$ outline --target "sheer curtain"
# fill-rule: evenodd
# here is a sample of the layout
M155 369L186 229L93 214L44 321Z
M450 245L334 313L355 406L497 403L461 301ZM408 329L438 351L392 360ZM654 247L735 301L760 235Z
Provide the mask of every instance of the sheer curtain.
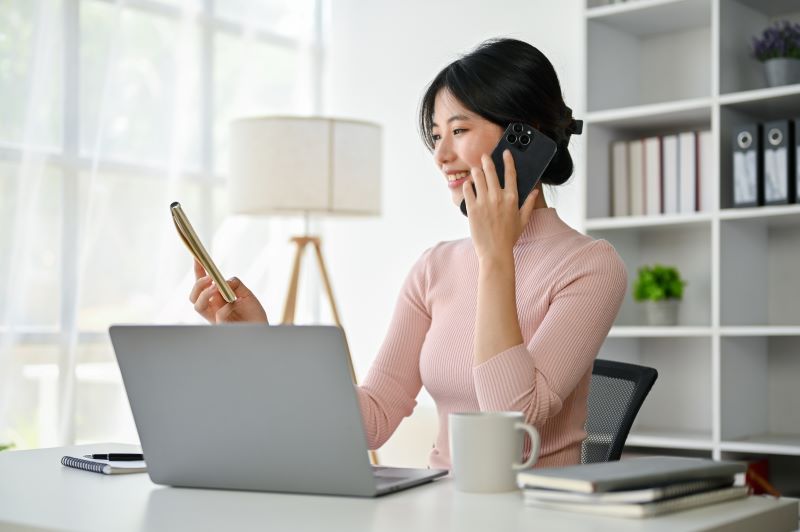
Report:
M264 299L268 312L277 316L291 260L287 236L298 231L301 220L257 221L226 215L227 124L232 117L262 113L309 114L319 111L319 76L322 58L321 0L4 0L0 5L0 365L0 444L12 443L19 448L104 440L136 441L136 435L107 333L110 323L198 322L187 298L193 279L189 255L179 242L168 212L169 203L178 199L207 243L225 275L238 275Z

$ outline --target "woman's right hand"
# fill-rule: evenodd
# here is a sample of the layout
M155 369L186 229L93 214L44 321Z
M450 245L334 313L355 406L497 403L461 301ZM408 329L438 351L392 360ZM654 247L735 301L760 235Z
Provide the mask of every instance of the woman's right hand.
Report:
M230 322L255 322L268 323L266 312L258 300L248 288L237 278L232 278L227 282L238 298L232 303L227 303L210 277L199 262L194 260L194 269L196 281L190 293L189 299L194 305L195 310L211 324Z

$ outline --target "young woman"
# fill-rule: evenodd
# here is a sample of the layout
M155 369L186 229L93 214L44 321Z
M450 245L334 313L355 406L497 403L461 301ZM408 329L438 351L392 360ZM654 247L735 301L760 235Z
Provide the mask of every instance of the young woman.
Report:
M520 411L539 430L543 444L537 466L557 466L579 463L587 411L587 399L593 361L619 310L627 284L625 265L609 243L582 235L564 223L542 197L541 185L563 185L574 171L568 148L570 135L581 130L563 100L559 82L551 63L537 48L515 39L489 40L442 70L428 87L420 107L420 131L457 209L462 200L466 201L471 238L437 244L423 253L404 282L387 335L363 383L357 389L369 447L375 450L388 440L403 418L411 414L423 384L436 402L440 429L430 456L430 466L449 469L448 413L468 411ZM518 121L531 124L556 142L558 149L538 185L519 209L513 158L505 152L505 188L501 188L490 154L508 125ZM202 269L196 264L197 280L189 298L208 321L267 321L266 313L251 292L236 278L231 284L239 299L227 305Z

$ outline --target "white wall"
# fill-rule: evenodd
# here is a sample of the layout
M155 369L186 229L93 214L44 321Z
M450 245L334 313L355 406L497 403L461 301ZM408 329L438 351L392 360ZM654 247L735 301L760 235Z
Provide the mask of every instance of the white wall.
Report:
M579 118L583 111L583 38L580 0L507 0L492 2L478 0L404 1L331 0L328 11L326 71L324 75L323 111L326 115L371 120L383 125L383 215L378 219L343 219L323 222L325 253L343 324L347 333L358 377L363 377L382 342L401 285L411 265L425 249L440 241L469 236L468 223L451 201L449 190L416 132L417 106L426 86L444 66L488 37L505 36L522 39L538 47L555 65L567 103ZM384 463L424 465L433 437L432 402L423 391L416 411L380 453ZM580 229L582 176L576 173L569 185L559 188L557 197L552 203L566 222ZM572 151L576 169L581 168L580 143L574 141Z

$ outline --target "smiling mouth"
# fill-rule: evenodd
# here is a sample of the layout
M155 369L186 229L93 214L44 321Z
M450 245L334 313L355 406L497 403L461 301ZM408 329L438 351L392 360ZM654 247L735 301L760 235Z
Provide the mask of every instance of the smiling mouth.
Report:
M452 183L452 182L460 180L462 180L470 175L470 171L463 171L465 172L460 172L452 174L448 174L447 177L448 181Z
M451 174L447 175L448 183L448 187L452 189L460 189L461 187L467 180L470 175L470 172L457 172L459 173Z

